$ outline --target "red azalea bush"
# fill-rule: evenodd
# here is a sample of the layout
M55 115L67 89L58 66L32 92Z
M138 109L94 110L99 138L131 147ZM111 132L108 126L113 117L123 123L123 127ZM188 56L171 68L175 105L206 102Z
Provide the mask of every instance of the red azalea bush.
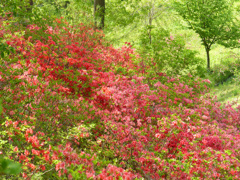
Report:
M77 27L71 27L61 19L57 19L55 27L49 27L45 30L41 29L44 34L41 39L37 36L32 38L40 29L34 25L29 26L24 36L13 34L1 21L0 30L0 36L7 44L15 49L16 53L8 55L1 59L0 69L1 93L3 112L1 116L1 152L4 156L20 162L24 171L21 176L26 179L41 177L49 177L57 179L178 179L190 179L194 178L205 179L240 179L240 136L239 132L240 118L240 113L229 105L224 108L220 108L220 104L210 97L204 95L207 91L208 80L195 79L190 76L184 79L178 77L172 78L160 73L155 77L143 76L146 67L142 64L136 64L138 57L129 44L120 49L116 49L104 42L102 33L82 24ZM119 71L119 67L123 67L124 71Z

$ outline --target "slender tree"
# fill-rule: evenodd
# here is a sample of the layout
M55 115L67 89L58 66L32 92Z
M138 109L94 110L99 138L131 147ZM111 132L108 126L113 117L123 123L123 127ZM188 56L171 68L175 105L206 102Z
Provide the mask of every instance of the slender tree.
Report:
M145 9L146 8L148 13L147 16L148 21L147 23L149 39L149 44L152 44L152 37L151 33L153 26L153 21L157 18L162 14L164 10L162 4L164 4L160 1L152 0L148 0L146 3L146 5L143 5L143 9Z
M97 28L102 29L104 28L104 24L105 10L105 0L94 0L94 10L95 26ZM100 23L98 23L98 22L100 18Z
M188 22L188 28L192 29L200 36L202 44L204 45L207 57L207 68L210 69L210 51L213 44L221 44L225 46L235 47L240 44L236 42L240 39L239 23L236 21L234 11L233 4L234 6L234 0L179 0L175 1L175 5L176 9L181 16Z

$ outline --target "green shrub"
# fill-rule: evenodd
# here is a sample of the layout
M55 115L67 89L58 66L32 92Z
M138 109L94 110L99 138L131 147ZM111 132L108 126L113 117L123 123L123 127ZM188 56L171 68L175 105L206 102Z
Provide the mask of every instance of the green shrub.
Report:
M1 39L0 37L0 57L3 58L4 58L5 55L9 55L10 53L14 53L15 52L14 48L10 47L8 47L10 46L6 43L1 42L2 37Z
M22 170L21 165L20 163L14 162L8 159L3 159L1 156L0 158L0 174L9 175L15 175L19 174Z
M140 46L139 51L145 63L149 64L150 61L153 61L153 65L156 66L155 69L158 72L162 72L169 76L174 76L178 75L185 76L191 74L195 76L204 77L205 72L205 68L203 67L204 61L200 58L196 57L197 52L186 48L184 38L180 36L173 37L168 31L162 28L151 29L151 42L150 44L149 30L146 29L142 31L140 42Z
M217 85L226 81L232 77L235 76L235 78L237 78L239 73L240 67L240 57L235 54L235 56L233 56L234 54L230 53L226 56L225 56L223 60L221 60L221 63L216 65L213 67L211 76L213 81L214 81L215 85Z
M213 68L212 75L211 75L215 84L216 85L217 85L224 82L234 75L233 70L230 65L232 63L226 64L228 63L222 63L224 64L219 64L214 66Z

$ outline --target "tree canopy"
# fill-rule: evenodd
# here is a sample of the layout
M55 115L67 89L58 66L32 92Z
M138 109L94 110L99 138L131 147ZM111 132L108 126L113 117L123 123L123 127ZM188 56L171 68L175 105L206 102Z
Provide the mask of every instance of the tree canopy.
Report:
M210 70L210 57L209 53L213 44L217 43L226 46L235 47L239 46L238 40L240 39L240 32L239 30L240 26L238 21L237 23L234 7L234 2L236 1L230 0L193 0L195 1L189 0L179 0L175 2L175 7L178 12L188 24L188 28L192 29L201 37L201 41L205 48L207 56L207 66Z

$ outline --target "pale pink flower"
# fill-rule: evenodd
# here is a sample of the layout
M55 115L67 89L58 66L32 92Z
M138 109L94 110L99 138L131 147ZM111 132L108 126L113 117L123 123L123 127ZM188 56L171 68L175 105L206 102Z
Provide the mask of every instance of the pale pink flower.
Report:
M160 138L161 136L161 134L157 133L155 135L156 138Z
M205 120L210 119L205 115L202 116L203 120Z

